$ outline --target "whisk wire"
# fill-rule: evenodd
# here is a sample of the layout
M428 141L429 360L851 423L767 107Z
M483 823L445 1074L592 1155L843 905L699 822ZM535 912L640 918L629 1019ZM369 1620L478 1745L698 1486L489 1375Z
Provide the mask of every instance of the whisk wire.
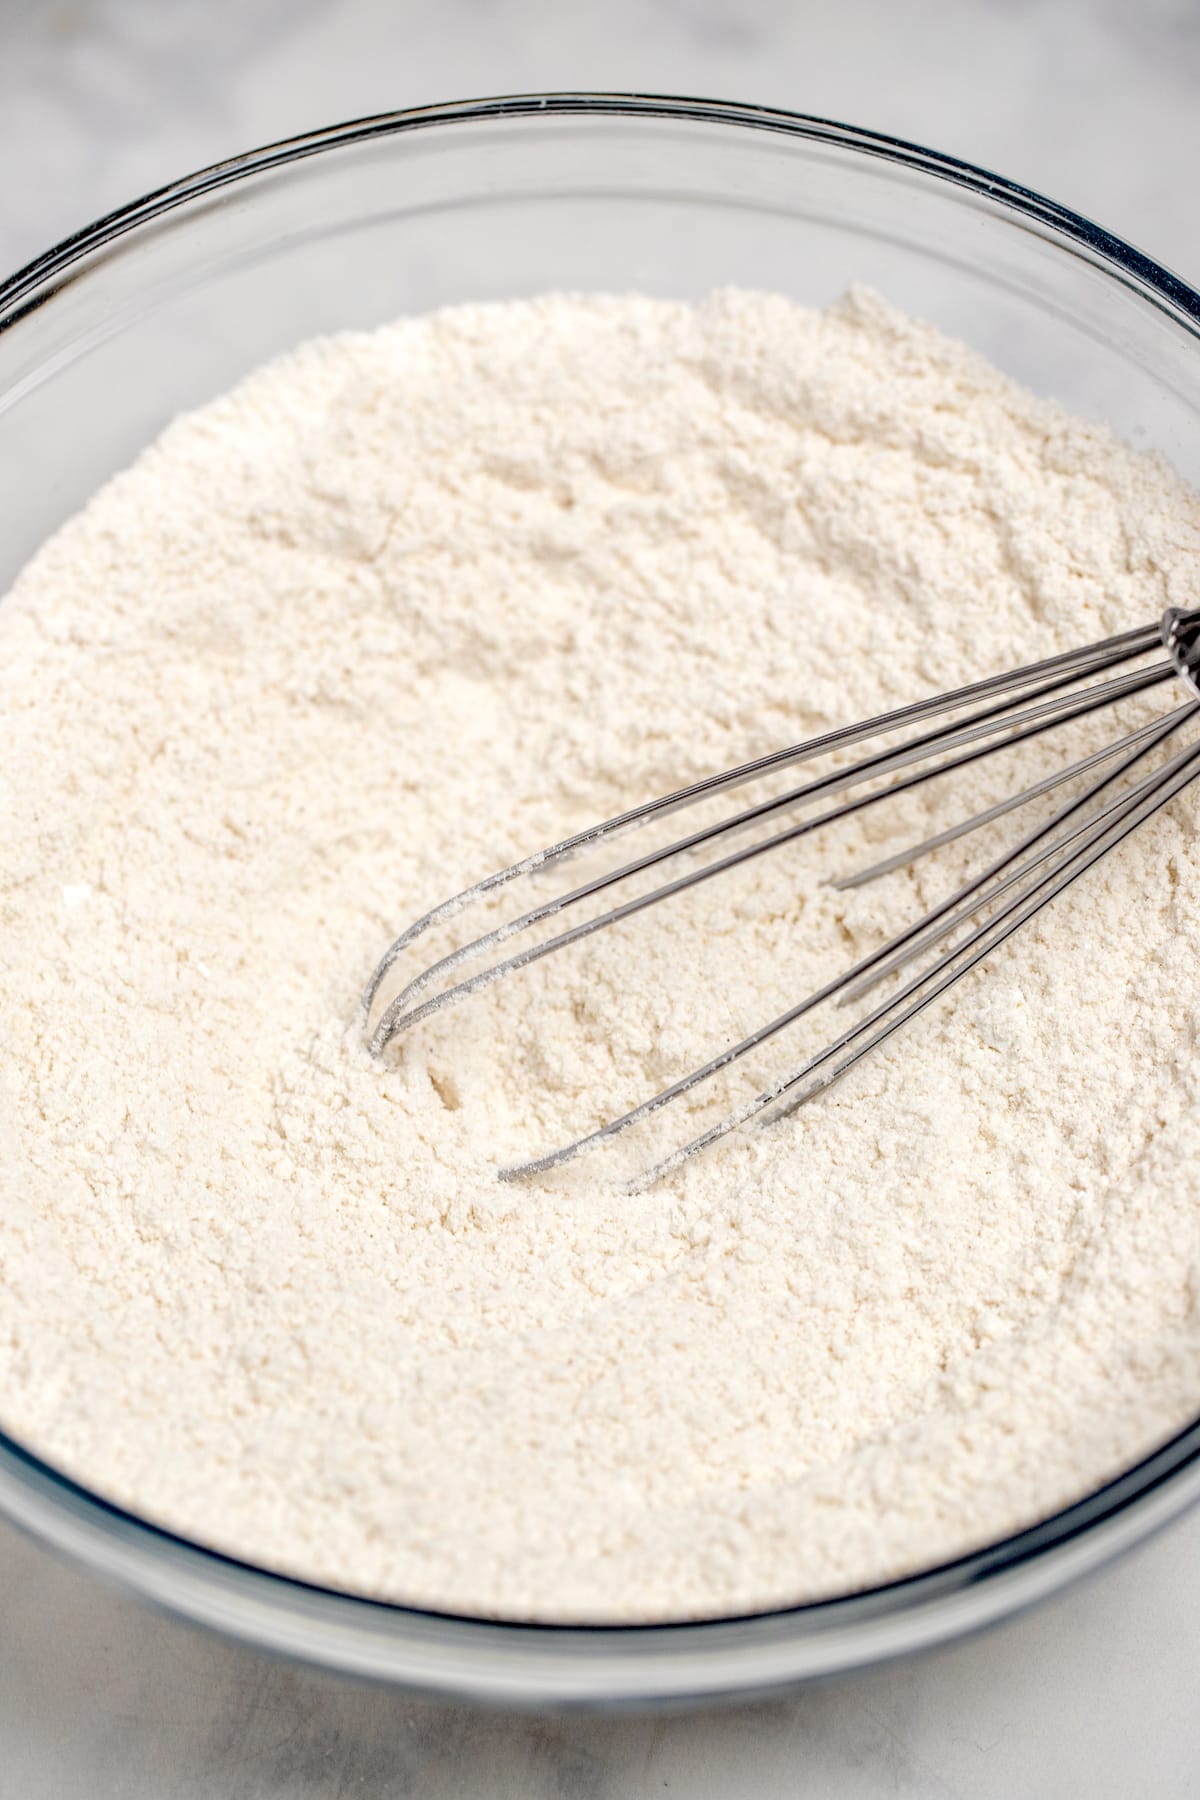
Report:
M389 946L370 977L362 998L362 1013L368 1017L383 984L401 954L424 933L508 883L541 870L622 833L691 806L720 793L741 787L783 768L815 759L997 695L1033 686L1048 677L1062 676L1061 686L1161 647L1162 638L1157 627L1151 626L1123 633L905 706L813 738L702 779L587 828L494 873L435 906L412 922ZM370 1045L376 1054L387 1044L377 1030Z
M1008 814L1070 782L1158 732L1161 721L1153 720L1146 725L1050 774L1021 790L911 846L907 846L864 868L829 882L836 891L847 892L868 884L997 821Z
M1030 893L1019 896L863 1020L847 1030L804 1065L625 1184L630 1192L641 1191L698 1153L784 1099L788 1102L773 1116L779 1119L822 1093L979 964L1020 927L1148 818L1200 775L1200 744L1188 748L1134 790L1134 803L1123 806L1118 817L1102 830L1089 832L1081 849L1045 876Z

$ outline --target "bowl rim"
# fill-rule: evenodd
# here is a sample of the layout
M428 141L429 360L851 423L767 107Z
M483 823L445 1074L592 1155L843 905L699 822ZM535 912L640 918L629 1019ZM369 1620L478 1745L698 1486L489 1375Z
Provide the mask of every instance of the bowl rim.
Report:
M0 282L0 331L17 321L8 315L46 284L97 249L184 204L242 180L339 148L432 128L502 120L557 117L638 118L740 127L838 146L946 181L1067 236L1095 260L1105 262L1200 333L1200 292L1174 271L1091 219L989 169L902 138L797 111L691 96L615 91L560 90L481 97L372 114L280 139L203 167L147 193L73 231Z
M101 1496L0 1429L0 1515L50 1548L192 1620L294 1657L392 1680L415 1691L510 1705L647 1705L772 1691L818 1674L859 1667L962 1635L1031 1603L1147 1536L1200 1498L1199 1416L1170 1439L1080 1499L1015 1533L910 1575L827 1598L744 1613L646 1623L537 1622L451 1612L366 1596L275 1571L196 1542ZM0 282L0 334L52 298L93 253L203 195L330 151L416 131L499 121L574 117L668 121L765 131L843 149L966 189L996 210L1012 212L1083 255L1200 340L1200 292L1163 265L1083 215L979 166L899 138L799 112L684 96L613 92L564 91L505 95L384 112L278 140L172 181L81 227ZM308 1611L306 1628L289 1633L286 1619L300 1602ZM482 1653L464 1674L453 1663L469 1644ZM326 1622L342 1633L332 1650L320 1640ZM222 1597L208 1604L205 1583L219 1585Z

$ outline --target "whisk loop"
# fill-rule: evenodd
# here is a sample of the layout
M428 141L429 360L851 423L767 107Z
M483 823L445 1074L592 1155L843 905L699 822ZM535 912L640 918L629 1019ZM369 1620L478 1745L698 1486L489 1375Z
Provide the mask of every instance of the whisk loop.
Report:
M727 1069L823 1003L846 1004L932 951L935 957L859 1021L837 1034L814 1056L638 1176L631 1186L642 1187L753 1118L777 1118L823 1091L967 974L1038 911L1200 775L1200 742L1191 742L1151 768L1147 760L1200 714L1200 610L1169 609L1160 622L929 698L792 746L696 782L586 829L487 877L418 918L390 945L366 986L362 1003L369 1048L379 1056L401 1032L534 962L780 847L1019 744L1171 683L1175 705L988 807L831 884L844 890L872 881L990 824L1063 786L1091 776L1082 790L936 906L860 961L684 1076L592 1132L498 1174L508 1180L545 1173L609 1141ZM387 978L416 939L520 878L532 877L647 825L770 775L916 728L913 734L608 868L486 930L414 974L383 1008L377 1004ZM511 940L604 895L608 907L509 954L486 960ZM684 856L695 866L622 899L618 890ZM730 848L729 841L765 823L770 835Z

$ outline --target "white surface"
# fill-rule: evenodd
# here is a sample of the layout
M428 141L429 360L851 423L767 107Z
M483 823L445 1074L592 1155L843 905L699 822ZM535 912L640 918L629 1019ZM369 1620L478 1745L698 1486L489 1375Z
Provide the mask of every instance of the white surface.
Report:
M991 0L845 0L821 5L772 0L611 0L589 7L554 0L113 0L3 0L0 24L0 266L10 267L110 206L200 163L290 131L385 107L551 85L707 93L796 107L891 131L988 164L1100 219L1195 280L1200 276L1200 211L1195 207L1200 19L1194 0ZM787 1701L662 1720L527 1722L428 1708L225 1646L109 1593L0 1530L0 1800L119 1796L127 1800L386 1800L392 1796L613 1800L655 1795L786 1797L1152 1795L1167 1800L1200 1792L1200 1518L1193 1518L1092 1584L978 1642Z

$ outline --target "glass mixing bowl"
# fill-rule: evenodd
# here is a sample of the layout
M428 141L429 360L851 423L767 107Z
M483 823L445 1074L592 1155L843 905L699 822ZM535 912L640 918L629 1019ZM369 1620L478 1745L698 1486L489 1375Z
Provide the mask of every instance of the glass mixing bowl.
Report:
M820 305L857 280L973 344L1009 374L1165 456L1200 485L1200 295L1125 243L1029 191L915 146L800 115L705 101L571 94L498 99L386 115L301 137L222 163L125 207L56 247L0 287L0 593L36 546L178 413L226 389L254 365L315 333L366 326L448 303L573 288L697 297L723 283L771 289ZM0 1437L0 1510L47 1544L181 1614L262 1646L425 1691L510 1705L652 1705L774 1689L938 1643L1013 1612L1138 1541L1200 1496L1200 1420L1118 1479L1044 1523L946 1566L856 1595L740 1619L632 1628L535 1627L429 1613L324 1590L213 1553L104 1502L10 1439Z

